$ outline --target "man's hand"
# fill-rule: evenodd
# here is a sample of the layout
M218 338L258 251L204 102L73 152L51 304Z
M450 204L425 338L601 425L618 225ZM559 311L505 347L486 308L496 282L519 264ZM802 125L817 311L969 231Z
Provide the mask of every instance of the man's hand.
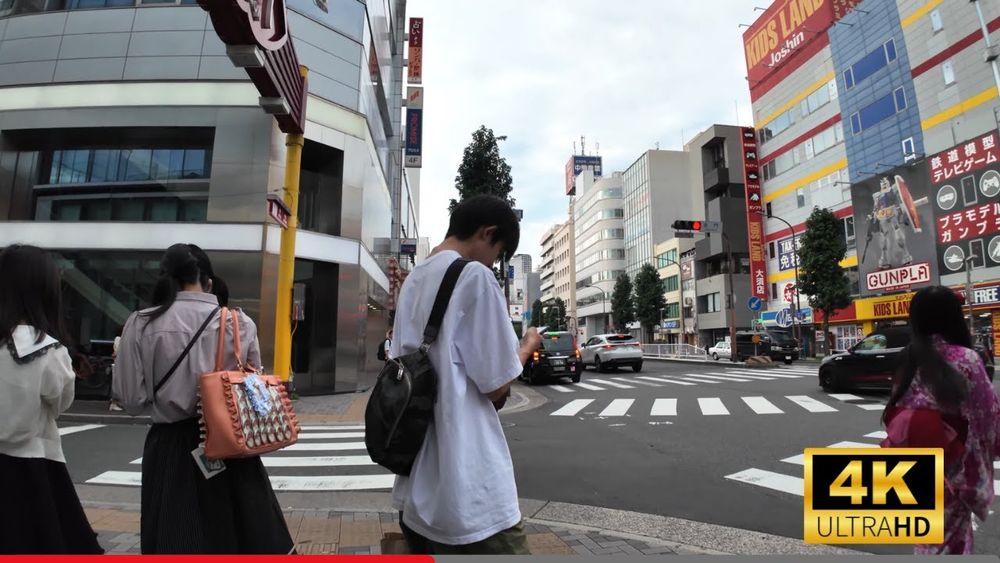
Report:
M526 364L528 360L531 356L541 345L542 340L540 335L535 327L529 327L522 338L519 354L520 360L522 365Z

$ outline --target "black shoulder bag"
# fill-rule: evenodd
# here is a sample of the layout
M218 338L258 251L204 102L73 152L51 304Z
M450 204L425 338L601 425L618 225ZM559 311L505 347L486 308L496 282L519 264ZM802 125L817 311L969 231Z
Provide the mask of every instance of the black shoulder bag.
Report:
M432 420L437 396L438 376L428 354L430 348L436 339L448 305L460 274L469 261L457 258L448 268L436 296L429 319L424 331L422 344L417 351L394 358L390 358L379 374L366 408L365 419L365 441L367 450L372 460L398 475L408 476L425 439L428 427Z
M206 329L208 325L218 312L221 306L217 306L213 311L204 321L171 367L159 382L155 384L153 394L155 401L155 395L159 390L170 378L175 372L183 360L189 353L192 348ZM234 330L240 330L237 325Z

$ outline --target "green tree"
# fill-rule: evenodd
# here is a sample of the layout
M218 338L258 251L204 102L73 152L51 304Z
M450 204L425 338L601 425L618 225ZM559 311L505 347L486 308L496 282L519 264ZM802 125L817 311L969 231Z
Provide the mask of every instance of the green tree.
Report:
M627 274L621 274L617 280L611 298L612 318L612 326L623 332L627 329L627 325L635 321L635 312L633 294L633 288L631 280Z
M453 210L459 202L476 195L491 194L505 200L513 207L516 201L510 195L512 188L511 166L500 155L497 139L492 130L483 125L472 134L472 142L466 147L455 181L455 186L459 193L459 198L450 200L449 213Z
M566 307L564 301L558 297L553 300L551 305L545 310L545 323L542 323L550 330L563 330L566 325L565 319L566 315Z
M823 328L824 334L828 334L829 318L839 310L845 308L851 303L850 282L840 263L845 258L847 249L843 236L842 222L830 211L826 209L815 208L805 223L805 232L801 236L799 279L799 292L809 296L810 305L824 314Z
M661 279L659 273L650 263L646 263L641 268L635 279L635 308L636 316L642 326L647 342L652 342L653 327L657 325L662 311L666 306Z
M543 317L543 307L542 303L540 299L536 299L532 305L530 326L537 327L542 325Z

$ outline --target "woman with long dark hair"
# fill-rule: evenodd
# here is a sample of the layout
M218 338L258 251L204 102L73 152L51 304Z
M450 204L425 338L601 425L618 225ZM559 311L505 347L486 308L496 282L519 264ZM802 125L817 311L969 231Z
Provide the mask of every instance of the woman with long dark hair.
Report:
M197 410L200 375L215 371L220 315L219 299L213 292L216 278L207 255L195 245L177 244L170 247L162 258L160 277L154 291L152 308L132 314L126 323L117 352L113 381L114 395L128 413L135 415L151 408L152 425L145 442L142 463L140 547L143 554L212 553L287 554L294 547L281 510L259 457L225 460L222 472L205 471L194 455L200 444ZM240 311L238 328L243 344L241 362L260 367L260 356L255 323ZM237 370L231 323L226 323L225 369Z
M883 420L892 429L889 414L897 409L914 409L940 412L942 419L953 429L957 446L955 457L946 456L945 535L943 544L916 545L915 554L967 554L973 552L973 535L972 516L985 520L994 496L993 465L997 436L997 425L1000 415L1000 402L988 378L981 358L973 348L971 336L963 316L961 299L948 287L935 286L920 290L913 297L910 306L911 343L903 354Z
M75 378L62 321L60 273L54 261L45 251L32 246L13 245L0 252L0 321L0 431L0 481L3 485L4 509L0 510L0 554L102 554L103 550L84 512L67 469L56 420L73 402Z

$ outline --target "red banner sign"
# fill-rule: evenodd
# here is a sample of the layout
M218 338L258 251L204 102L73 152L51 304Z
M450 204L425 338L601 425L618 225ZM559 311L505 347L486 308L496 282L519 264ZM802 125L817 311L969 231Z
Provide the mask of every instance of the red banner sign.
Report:
M767 284L767 267L764 250L765 242L762 214L762 197L759 170L759 159L756 136L754 128L744 127L742 131L742 143L748 231L748 240L750 259L751 295L766 301L768 297Z
M422 50L423 28L423 18L410 18L409 23L409 37L408 82L412 84L422 84Z
M997 135L994 131L984 136L931 157L929 164L932 183L938 183L950 180L957 176L980 170L1000 160L1000 149L997 145Z

